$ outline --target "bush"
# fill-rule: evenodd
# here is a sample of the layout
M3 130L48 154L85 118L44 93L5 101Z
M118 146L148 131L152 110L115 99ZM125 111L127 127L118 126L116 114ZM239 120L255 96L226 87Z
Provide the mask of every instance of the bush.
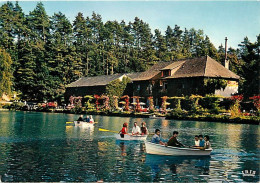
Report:
M177 118L186 117L188 113L189 112L179 109L173 109L171 112L171 116Z
M14 102L10 105L10 109L17 110L22 110L25 105L23 102Z

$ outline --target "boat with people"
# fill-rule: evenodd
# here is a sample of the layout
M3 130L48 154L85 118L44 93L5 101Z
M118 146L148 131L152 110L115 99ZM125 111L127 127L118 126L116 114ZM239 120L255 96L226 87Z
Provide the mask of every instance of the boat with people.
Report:
M76 126L85 127L90 127L94 126L94 123L87 122L81 121L74 121L74 125Z
M123 134L115 134L116 139L121 140L128 140L126 141L132 140L136 140L145 141L148 135L137 135Z
M197 148L179 147L167 146L159 144L149 142L145 142L146 152L149 154L165 155L172 156L209 156L213 149L212 148L203 150Z

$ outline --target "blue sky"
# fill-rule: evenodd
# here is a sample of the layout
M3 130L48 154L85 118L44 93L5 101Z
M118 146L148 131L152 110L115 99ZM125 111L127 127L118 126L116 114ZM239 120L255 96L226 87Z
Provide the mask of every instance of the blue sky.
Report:
M260 1L42 1L47 13L51 16L55 12L61 12L67 16L71 22L73 21L78 12L82 12L86 18L86 16L91 16L93 11L101 15L104 22L108 20L116 20L118 21L125 20L125 22L133 21L136 16L148 23L152 31L157 28L164 34L167 27L169 25L173 28L177 23L184 31L184 28L191 29L189 28L202 29L206 35L208 35L213 44L217 47L222 43L224 46L224 38L228 36L228 46L230 47L237 48L238 44L243 40L245 36L249 37L250 41L255 42L257 34L260 34ZM26 14L27 14L35 8L37 1L19 1L20 5Z

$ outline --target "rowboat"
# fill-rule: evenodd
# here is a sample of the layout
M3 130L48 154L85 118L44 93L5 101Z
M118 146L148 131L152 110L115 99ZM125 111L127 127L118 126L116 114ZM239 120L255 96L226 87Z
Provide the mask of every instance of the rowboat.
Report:
M177 156L209 156L212 150L213 149L208 149L202 150L194 148L186 148L174 147L170 146L166 147L166 146L149 142L145 142L146 150L147 153L150 154L164 155Z
M87 127L91 127L94 126L94 123L85 122L81 121L74 121L75 126Z
M147 136L148 135L135 135L121 134L115 134L116 139L121 140L139 140L143 141L146 140Z
M161 119L163 120L167 117L161 116L157 116L153 115L148 117L151 119Z

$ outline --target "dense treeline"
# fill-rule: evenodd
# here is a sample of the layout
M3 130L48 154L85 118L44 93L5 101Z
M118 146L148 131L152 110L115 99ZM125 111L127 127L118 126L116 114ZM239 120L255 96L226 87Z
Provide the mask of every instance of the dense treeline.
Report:
M17 2L15 4L8 2L0 7L0 46L1 50L0 54L7 52L12 58L11 64L12 82L12 90L21 93L22 98L28 100L57 100L62 97L65 90L65 86L82 76L90 76L119 73L144 71L151 65L161 60L166 61L176 60L184 58L196 57L208 55L220 62L224 60L224 49L221 45L217 50L212 43L208 36L204 35L203 30L187 29L182 30L177 24L173 27L168 26L164 35L160 30L156 29L153 34L148 24L136 17L133 22L128 23L124 22L111 21L103 22L101 15L94 13L90 16L85 17L79 12L72 23L60 12L49 17L46 12L42 3L38 3L34 10L27 15L24 14L22 9ZM231 61L230 68L233 71L243 77L241 90L244 94L249 89L248 95L259 93L258 83L259 81L258 74L259 48L260 36L258 36L257 42L251 43L246 37L237 50L229 48L228 53L229 60ZM0 59L0 66L7 61ZM3 92L4 88L0 85L0 91ZM3 75L1 69L0 78Z

